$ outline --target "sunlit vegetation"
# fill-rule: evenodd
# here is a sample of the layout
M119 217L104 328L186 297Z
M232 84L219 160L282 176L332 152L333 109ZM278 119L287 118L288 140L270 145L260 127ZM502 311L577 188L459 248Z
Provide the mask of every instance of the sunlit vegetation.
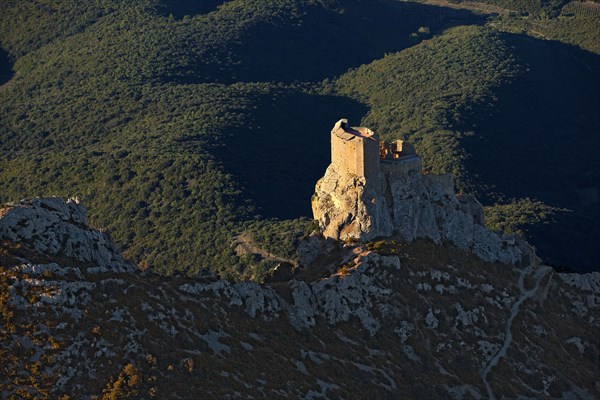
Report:
M523 235L526 233L525 228L530 225L539 224L547 224L555 222L555 216L559 213L569 212L567 210L563 210L550 207L541 202L528 199L520 199L508 204L496 205L485 208L485 222L487 226L496 231L502 231L509 234L518 234Z
M455 130L472 108L490 99L494 88L507 83L519 72L519 66L506 44L497 33L485 28L471 26L455 28L438 37L424 42L405 51L388 55L382 59L349 72L338 80L336 89L341 93L357 98L370 106L370 111L362 122L366 126L370 126L380 133L384 139L389 140L400 137L412 141L423 159L426 170L436 173L453 173L459 180L459 188L464 188L467 178L462 161L467 157L458 140L467 133Z
M129 399L139 398L140 393L139 389L140 383L139 370L131 364L126 364L117 377L109 382L102 395L101 400L106 400Z
M536 37L555 40L574 45L589 51L600 54L600 10L600 3L589 1L575 1L564 5L561 9L555 9L550 18L545 14L530 16L521 16L510 14L494 19L490 24L496 28L516 33L524 33Z
M319 227L316 221L305 219L297 220L271 221L261 221L254 223L247 232L254 242L258 244L263 249L271 253L297 261L297 245L299 241L305 239Z
M565 0L521 0L517 1L509 0L482 0L479 2L491 4L523 15L528 15L546 17L553 17L559 14L561 9L569 1ZM469 4L469 0L452 0L452 2Z

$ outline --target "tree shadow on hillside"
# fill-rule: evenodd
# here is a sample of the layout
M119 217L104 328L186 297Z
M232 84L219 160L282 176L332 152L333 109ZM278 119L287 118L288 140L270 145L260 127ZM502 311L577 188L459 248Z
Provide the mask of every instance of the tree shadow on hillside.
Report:
M339 76L347 70L383 57L386 53L399 51L412 46L422 40L451 26L462 24L478 24L484 22L484 17L468 11L413 3L403 3L395 1L369 2L352 0L343 3L344 10L331 10L318 5L304 6L301 21L286 21L282 23L271 23L261 22L245 27L242 38L225 39L222 47L223 55L217 55L219 62L212 65L205 56L196 58L196 66L189 71L180 71L180 76L172 76L167 79L185 83L195 83L215 81L224 83L265 81L274 82L318 81ZM211 23L220 23L217 16Z
M162 0L158 7L160 13L165 16L170 16L171 14L174 18L181 19L186 16L195 16L209 13L216 10L218 6L226 2L228 0Z
M13 64L10 59L9 55L5 50L0 48L0 85L1 85L9 81L14 75Z
M330 162L330 131L337 119L344 117L357 124L366 112L364 105L342 97L310 95L302 93L289 91L274 97L266 96L257 102L258 108L252 112L253 121L247 127L227 131L222 147L212 152L223 164L227 172L232 173L237 181L244 187L244 195L250 198L258 208L259 214L265 217L285 219L303 217L312 217L311 200L317 180L324 175L326 169Z
M600 117L597 110L600 100L600 57L572 46L518 35L505 35L506 40L514 46L515 52L529 70L520 76L514 83L499 90L496 95L495 111L483 110L471 120L477 126L473 129L477 135L463 139L462 144L471 157L467 162L467 169L478 175L480 182L509 198L535 198L549 205L573 210L559 218L558 224L538 226L531 230L531 240L544 258L555 264L583 270L600 266L599 242L600 230L599 208L600 182ZM498 198L488 193L479 193L483 201L493 204Z

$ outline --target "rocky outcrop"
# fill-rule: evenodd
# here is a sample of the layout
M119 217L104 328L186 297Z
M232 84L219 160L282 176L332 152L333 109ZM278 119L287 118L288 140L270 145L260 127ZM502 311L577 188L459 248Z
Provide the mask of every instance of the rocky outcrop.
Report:
M291 280L289 284L291 301L284 300L274 290L251 282L231 283L221 280L210 283L199 282L194 284L187 283L180 286L179 290L194 295L209 293L227 300L230 306L243 307L249 316L254 317L260 314L263 318L270 319L283 312L287 315L292 326L299 330L313 327L318 319L323 318L331 325L357 317L364 329L372 335L378 330L380 323L373 315L372 310L376 303L383 300L391 294L391 290L382 287L377 282L383 270L377 270L378 266L399 270L400 262L397 256L382 256L373 252L359 252L352 261L352 266L344 274L331 276L314 282Z
M330 164L323 178L318 181L312 203L314 217L320 222L324 236L341 240L369 241L377 237L387 237L396 232L404 241L411 242L418 238L427 238L437 243L447 240L459 247L473 252L486 261L519 264L525 258L532 259L533 251L525 241L517 237L498 234L483 227L483 210L481 205L472 195L455 195L453 177L449 174L442 175L422 174L420 160L416 155L397 160L381 162L381 171L378 175L367 178L349 174L339 173L336 164Z
M526 268L499 267L481 262L474 256L448 245L442 249L432 243L394 244L378 253L361 246L345 245L331 265L289 281L263 285L253 282L232 283L209 275L164 277L137 270L99 274L95 262L74 263L63 254L86 258L66 246L51 247L48 243L69 243L76 238L87 241L79 246L92 249L99 240L85 224L85 208L73 200L46 199L29 201L0 210L2 229L18 226L25 209L49 223L42 236L17 229L14 238L29 238L0 250L0 277L1 312L8 331L0 345L5 374L0 374L0 397L47 390L47 397L59 398L66 394L86 398L97 397L116 381L127 363L139 369L136 392L149 398L228 398L234 388L249 398L312 398L316 387L326 387L327 398L402 398L410 387L409 397L462 399L468 391L473 398L597 398L600 393L595 372L599 351L597 343L600 274L557 274L547 267L532 265ZM320 249L327 253L329 242L308 241L303 253L310 261ZM52 248L64 256L41 258L37 252L21 253L22 246L39 251ZM473 206L463 199L457 199L462 210ZM425 256L438 251L439 260ZM368 384L356 385L356 376ZM42 366L45 375L34 374Z
M382 287L378 280L385 274L386 268L400 269L400 262L397 256L382 256L373 252L367 252L356 257L353 262L353 266L344 274L338 274L313 282L293 281L289 283L292 293L293 302L289 310L290 321L295 328L305 328L312 327L319 318L323 318L331 325L354 318L358 320L366 331L374 335L380 327L380 322L374 315L374 309L377 304L386 300L393 293L390 289ZM377 268L385 266L382 270Z
M354 239L369 240L377 236L390 236L394 230L390 209L385 196L385 180L381 172L377 178L369 181L364 177L338 172L337 164L331 164L328 168L325 175L317 184L317 189L312 199L313 212L316 219L320 221L323 229L323 236L335 239L347 240Z
M109 237L107 233L91 228L87 224L87 210L77 198L64 199L53 197L27 200L5 206L0 212L0 240L19 243L34 252L44 256L51 256L71 259L80 263L92 265L95 271L99 272L112 271L130 271L134 269L133 265L125 260Z

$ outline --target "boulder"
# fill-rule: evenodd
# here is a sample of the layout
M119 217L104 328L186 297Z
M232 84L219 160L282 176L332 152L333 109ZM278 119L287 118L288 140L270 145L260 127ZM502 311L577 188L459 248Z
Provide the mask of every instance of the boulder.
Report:
M125 260L107 233L92 228L87 225L87 210L77 198L63 199L55 197L48 198L38 198L8 205L0 215L0 240L15 242L21 243L31 250L43 256L54 256L73 260L80 263L94 265L96 272L115 271L129 271L134 269L133 264Z

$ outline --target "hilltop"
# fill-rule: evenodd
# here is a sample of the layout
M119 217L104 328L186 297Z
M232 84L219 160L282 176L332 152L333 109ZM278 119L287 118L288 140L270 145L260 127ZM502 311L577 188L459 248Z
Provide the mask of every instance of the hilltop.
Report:
M165 275L181 272L192 275L207 267L228 279L265 279L277 265L271 261L241 256L234 251L239 235L248 235L278 257L287 258L296 241L312 230L309 202L315 183L327 166L327 136L332 116L343 115L371 127L384 137L410 138L424 157L426 171L453 173L460 191L476 194L489 209L488 227L524 234L553 265L589 270L597 267L598 183L597 133L598 55L584 42L578 47L498 30L500 20L466 9L390 1L234 0L205 10L200 2L187 3L153 0L46 3L34 1L8 1L0 18L1 103L0 108L0 202L39 196L78 196L91 207L90 224L105 227L126 256ZM597 25L584 23L577 13L574 17L549 15L548 25L567 23L597 32ZM524 23L546 23L534 5ZM584 34L563 40L568 44L591 35Z
M548 398L585 400L598 398L600 272L582 272L598 269L600 149L600 51L598 2L481 0L399 2L386 0L76 1L6 0L0 16L0 332L0 398L305 398L388 399ZM340 141L362 139L373 163L351 164L342 141L330 159L330 126L340 116L369 127L338 131Z

